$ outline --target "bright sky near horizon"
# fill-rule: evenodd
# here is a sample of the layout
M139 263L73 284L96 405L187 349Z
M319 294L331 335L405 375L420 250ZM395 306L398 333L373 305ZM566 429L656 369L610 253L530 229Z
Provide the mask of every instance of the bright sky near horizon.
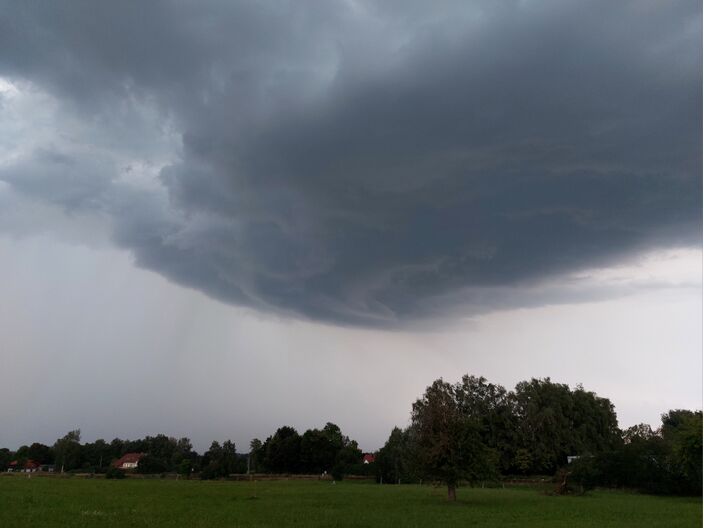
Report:
M0 431L0 444L14 448L33 441L50 443L70 429L81 428L85 440L120 437L135 438L158 433L190 437L201 451L213 440L231 438L241 447L254 437L265 438L281 425L290 424L301 431L333 420L366 451L381 447L392 427L407 425L411 404L437 376L456 381L464 373L482 375L511 389L518 381L545 376L574 387L578 383L614 402L621 427L643 422L658 426L660 413L672 408L701 408L702 337L701 251L686 250L653 256L637 265L601 271L599 280L621 280L639 287L616 299L497 312L454 323L451 327L418 333L338 327L265 315L212 300L198 292L170 283L154 273L135 268L128 253L106 248L90 248L41 236L18 239L0 238L0 325L3 371L9 373L0 385L0 422L14 425Z

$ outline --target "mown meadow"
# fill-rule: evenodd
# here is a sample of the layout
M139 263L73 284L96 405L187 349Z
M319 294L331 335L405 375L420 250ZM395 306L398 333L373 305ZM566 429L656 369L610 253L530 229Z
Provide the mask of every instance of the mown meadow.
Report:
M671 528L702 526L702 502L700 498L662 497L608 490L597 490L582 496L554 496L534 487L480 488L459 487L456 503L446 501L446 488L423 485L381 485L370 482L282 481L243 482L152 479L131 479L119 480L9 476L0 478L0 524L3 528L20 527L265 527L277 526L336 527L400 526L407 527L442 527L463 526L486 527L665 527Z

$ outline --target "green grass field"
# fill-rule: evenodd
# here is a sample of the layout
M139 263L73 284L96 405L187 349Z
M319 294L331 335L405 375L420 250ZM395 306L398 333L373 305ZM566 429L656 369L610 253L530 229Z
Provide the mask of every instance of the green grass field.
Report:
M702 525L702 500L693 498L667 498L612 491L598 491L582 497L549 496L533 488L483 489L460 488L457 503L447 503L444 489L409 485L378 485L366 482L318 482L284 481L252 483L219 481L127 480L79 479L0 477L0 526L4 528L17 527L107 527L272 527L276 526L335 527L399 526L406 527L461 526L484 527L669 527L693 527Z

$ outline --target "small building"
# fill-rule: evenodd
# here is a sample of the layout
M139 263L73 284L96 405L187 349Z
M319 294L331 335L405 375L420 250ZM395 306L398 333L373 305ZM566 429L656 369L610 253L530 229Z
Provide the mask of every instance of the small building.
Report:
M40 471L42 465L37 462L31 459L27 459L24 463L16 460L10 462L7 471L10 472L20 472L31 473L35 472Z
M126 470L132 469L136 469L138 465L140 459L146 455L143 453L127 453L113 463L113 467Z
M363 456L363 464L370 464L375 462L375 458L374 454L369 453L365 453Z
M579 459L581 457L577 455L568 455L567 458L567 463L570 464L574 461Z

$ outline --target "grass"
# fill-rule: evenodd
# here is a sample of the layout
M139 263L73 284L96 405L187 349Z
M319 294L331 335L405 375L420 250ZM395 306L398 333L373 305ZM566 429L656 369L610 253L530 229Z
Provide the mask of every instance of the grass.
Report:
M297 481L251 482L149 480L122 480L0 477L0 525L4 528L21 527L246 527L298 526L305 527L367 527L371 526L438 527L464 526L483 527L690 527L702 525L702 502L700 498L657 497L614 491L597 491L582 497L546 495L533 488L484 489L460 488L457 503L446 502L444 489L427 486L400 485L381 485L365 482L303 482Z

